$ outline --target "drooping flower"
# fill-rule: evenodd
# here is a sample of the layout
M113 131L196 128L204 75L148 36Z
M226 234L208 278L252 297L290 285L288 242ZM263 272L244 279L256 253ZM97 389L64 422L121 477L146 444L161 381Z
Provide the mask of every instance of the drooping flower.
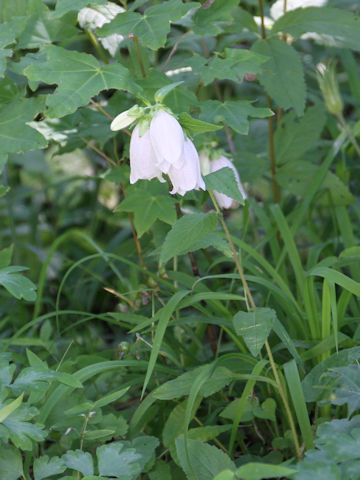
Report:
M162 109L155 115L150 124L150 132L151 142L156 154L156 163L163 173L168 173L171 167L181 168L183 164L183 153L185 140L184 139L184 133L180 124L174 117Z
M188 138L184 143L183 154L181 160L182 165L179 169L175 166L171 166L168 173L170 179L173 185L173 189L170 194L179 194L183 196L187 192L193 190L206 189L204 181L201 175L199 156L193 142Z
M115 131L124 128L139 120L133 131L130 143L130 183L134 183L140 179L149 180L157 178L164 183L162 173L168 174L173 185L172 195L176 193L182 195L191 190L205 189L205 184L202 178L201 173L199 156L193 143L190 139L186 139L181 126L174 116L164 110L152 107L142 108L136 105L130 109L119 114L111 123L111 129Z
M222 155L218 159L214 159L210 161L210 172L212 173L223 168L229 167L234 173L239 190L243 198L246 199L247 197L246 193L241 183L239 174L237 170L233 164L229 159ZM236 201L225 194L214 190L214 194L220 208L224 208L226 209L233 208L237 208L239 204Z
M130 183L132 184L141 179L146 180L150 180L154 178L158 178L160 182L164 182L161 171L156 164L156 155L152 146L149 128L141 135L140 128L140 124L137 124L132 134L130 144Z

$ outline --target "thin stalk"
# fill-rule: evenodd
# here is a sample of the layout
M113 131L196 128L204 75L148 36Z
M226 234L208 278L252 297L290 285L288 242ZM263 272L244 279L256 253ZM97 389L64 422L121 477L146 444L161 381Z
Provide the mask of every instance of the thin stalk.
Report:
M90 40L99 56L104 62L106 64L110 63L109 62L107 57L105 53L99 43L98 40L94 34L90 29L87 29L86 32Z
M268 341L266 339L265 346L278 390L284 406L288 419L289 424L297 456L301 460L302 455L293 418L277 369ZM252 310L256 312L256 305L244 275L243 270L240 264L238 256L228 228L225 221L220 208L212 191L209 190L210 197L214 205L219 218L230 246L236 266L242 282L245 293L245 297L249 300ZM247 310L250 311L249 305L247 303Z
M81 140L91 149L97 153L101 156L111 165L115 167L117 166L115 162L107 155L95 146L90 143L92 142L90 142L83 137L80 137Z
M132 39L134 44L136 53L138 60L141 72L143 77L146 78L146 73L140 50L139 45L139 43L137 37L133 36L131 36Z
M274 142L274 120L272 116L268 118L268 124L269 146L269 152L271 172L272 187L273 191L274 203L279 203L280 199L280 191L278 183L276 179L276 164ZM263 39L266 39L266 32L265 27L264 14L263 1L259 0L259 6L261 21L261 35ZM272 104L271 99L267 94L267 105L270 110L272 109Z

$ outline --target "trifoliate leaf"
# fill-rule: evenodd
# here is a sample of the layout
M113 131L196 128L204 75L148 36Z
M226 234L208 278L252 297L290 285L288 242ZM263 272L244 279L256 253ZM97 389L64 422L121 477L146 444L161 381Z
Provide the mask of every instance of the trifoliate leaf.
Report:
M197 11L194 17L194 24L193 31L197 34L207 36L212 36L222 32L221 26L226 22L231 23L233 19L232 12L239 4L238 0L217 0L211 3L210 8L205 4Z
M54 94L48 96L47 104L49 108L47 113L51 117L61 117L74 112L79 107L87 104L91 98L102 90L113 88L130 91L135 94L140 92L140 88L134 81L128 70L120 64L109 64L102 67L93 55L68 50L53 45L43 48L47 56L46 61L35 62L24 70L24 74L32 81L42 81L49 84L59 85Z
M33 117L44 108L44 97L32 97L34 98L16 99L0 107L0 154L23 152L29 150L34 150L45 147L47 143L44 137L34 129L25 124L35 118Z
M50 460L48 456L43 456L34 460L34 476L35 480L40 480L47 479L48 477L60 474L64 472L66 468L64 461L58 457L52 457Z
M233 321L234 327L237 334L242 336L251 353L254 357L258 355L269 335L276 319L276 312L269 308L259 308L253 312L248 312L240 311L234 316Z
M154 50L164 46L166 42L167 36L170 30L170 22L178 20L186 14L190 9L198 7L200 3L194 2L190 2L185 4L180 0L168 0L165 4L162 2L158 5L152 6L146 9L144 15L130 11L125 12L119 15L110 23L97 30L97 33L102 37L121 32L123 36L132 34L141 39L142 43L148 47Z
M129 189L126 197L115 210L115 212L134 212L134 222L139 238L156 222L156 218L168 224L173 225L176 221L176 213L175 206L176 200L170 196L167 192L164 193L162 186L153 182L144 188L135 187Z
M347 47L354 50L360 51L360 31L359 27L360 17L345 9L341 9L328 7L310 7L306 8L300 8L288 12L273 24L272 33L286 32L296 37L308 32L313 32L319 34L333 37L336 46Z
M166 237L161 250L160 259L160 263L165 263L171 258L177 255L184 254L203 247L201 243L206 235L214 231L217 224L217 215L214 213L202 214L204 213L188 214L184 216L177 221Z
M267 92L283 109L294 108L298 116L303 114L305 105L306 89L304 78L303 66L298 53L292 46L276 38L272 38L264 40L258 40L253 47L253 51L270 58L263 66L263 72L258 75L259 80Z
M201 114L199 118L216 123L221 123L227 125L232 128L237 132L241 134L247 134L249 129L249 117L262 118L270 116L274 113L269 108L260 108L254 107L250 101L235 100L223 102L215 100L208 100L201 103Z

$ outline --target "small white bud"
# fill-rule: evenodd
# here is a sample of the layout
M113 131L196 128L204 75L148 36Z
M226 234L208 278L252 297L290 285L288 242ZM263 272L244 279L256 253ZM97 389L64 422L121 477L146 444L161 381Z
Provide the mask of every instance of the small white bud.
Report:
M135 105L129 109L125 111L124 111L115 117L110 126L110 129L113 131L121 130L121 129L125 128L133 123L138 117L141 113L141 108L137 105Z

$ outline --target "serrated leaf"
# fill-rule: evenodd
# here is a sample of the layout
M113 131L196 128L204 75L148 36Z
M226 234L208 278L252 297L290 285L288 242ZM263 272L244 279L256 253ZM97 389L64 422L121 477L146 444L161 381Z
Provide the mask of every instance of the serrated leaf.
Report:
M185 445L185 440L179 437L176 441L176 450L180 464L188 478L193 478L194 474L201 480L213 480L214 476L226 469L231 471L235 471L235 466L227 454L215 447L202 442L198 440L187 439L188 447L186 452Z
M222 25L228 23L232 22L233 18L232 15L232 11L237 7L239 2L236 0L217 0L211 3L210 7L205 4L198 10L194 16L194 25L193 29L196 34L207 36L213 36L222 32Z
M82 450L77 450L73 451L67 451L67 453L62 456L62 460L65 462L66 467L77 471L82 473L83 476L89 475L93 475L94 473L93 460L91 454L87 452L83 452Z
M33 442L31 441L39 442L43 441L46 436L46 432L43 431L42 426L37 425L30 422L33 417L38 414L38 410L36 408L27 406L26 404L22 404L5 419L2 424L6 429L7 435L15 446L23 450L30 451L33 447ZM4 440L4 431L2 434Z
M270 38L265 40L258 40L254 45L252 49L256 52L268 57L269 59L263 66L263 72L258 75L258 79L265 89L269 96L273 98L279 106L285 109L292 108L296 111L297 115L303 115L305 104L306 91L303 68L299 55L295 49L290 45L276 38Z
M164 263L174 256L183 254L201 247L198 247L198 245L206 235L214 231L217 224L217 215L214 213L202 214L204 213L198 213L194 214L186 215L179 219L177 221L166 237L160 254L160 262Z
M334 378L335 382L335 390L331 396L331 402L335 405L342 405L347 404L348 406L349 415L360 408L360 367L357 365L349 365L345 367L338 367L330 370L328 375Z
M96 31L102 37L121 32L124 36L132 34L140 38L143 44L154 50L164 46L166 42L167 36L170 30L170 22L178 20L186 14L191 9L200 5L196 2L190 2L185 4L180 0L168 0L165 5L162 3L158 5L152 6L146 9L144 15L130 11L125 12L117 16L109 23Z
M102 4L106 3L106 0L57 0L55 10L51 15L55 18L60 17L71 11L78 11L87 6L91 3L92 4Z
M36 287L31 280L16 272L18 271L19 267L8 267L0 269L0 285L4 287L11 294L18 299L23 299L29 301L35 301L36 297ZM20 269L24 269L21 266Z
M213 57L209 60L203 58L197 55L190 59L189 63L194 73L199 75L204 84L207 85L216 79L227 79L237 82L241 82L246 73L258 74L263 68L263 64L268 61L268 58L250 50L243 49L227 48L224 52L224 58L217 56Z
M195 135L197 134L209 132L218 130L223 127L216 125L196 119L192 117L186 113L181 113L179 116L179 121L182 127L190 132Z
M145 188L134 187L129 189L126 197L115 210L115 212L133 212L135 226L139 237L149 230L156 220L158 219L168 224L173 225L176 221L175 199L171 197L168 193L163 194L163 187L157 182L147 183Z
M271 331L276 319L276 312L269 308L259 308L253 312L248 312L240 311L234 316L233 321L234 327L237 334L242 336L252 355L257 356L260 352Z
M210 121L216 123L221 123L227 125L233 129L238 133L247 135L249 128L249 117L260 118L264 118L273 115L273 112L267 108L258 108L253 106L252 102L239 100L230 100L223 103L216 100L208 100L200 103L201 111L200 118L206 121Z
M310 7L306 8L300 8L288 12L273 24L272 33L282 32L286 32L296 37L308 32L314 32L318 34L334 37L333 38L337 46L347 47L359 51L360 49L360 41L359 16L352 13L344 9L333 8L329 7Z
M326 120L326 112L323 104L319 104L307 109L303 117L297 118L295 112L290 112L283 117L276 131L274 136L276 163L280 166L286 163L302 157L305 152L314 147L319 138Z
M47 143L44 137L25 123L32 121L36 114L40 112L44 107L44 99L41 97L26 99L16 99L4 105L0 106L0 154L13 153L17 153L46 147Z
M62 459L58 457L54 457L50 458L47 456L42 456L42 457L35 459L33 468L34 470L34 476L35 480L40 480L47 479L48 477L60 474L64 472L66 468L66 466Z
M6 445L2 445L0 452L0 464L1 480L18 480L23 474L23 464L22 457L20 451L12 446Z
M218 170L205 176L204 179L207 189L211 190L215 190L226 195L231 198L237 201L243 205L244 203L244 199L240 191L233 171L231 168L225 167Z
M121 480L135 479L141 472L141 468L138 462L141 458L141 455L133 448L128 448L121 442L115 442L98 447L96 452L98 460L98 464L99 474L118 478Z
M128 70L120 64L111 64L100 66L99 61L92 55L68 50L53 45L44 47L48 60L35 62L24 70L24 74L32 81L42 81L49 84L58 84L54 94L48 96L47 103L48 109L47 114L51 117L61 117L74 112L79 107L87 104L91 98L102 90L107 90L111 88L126 90L135 94L140 92L140 88L134 81Z

